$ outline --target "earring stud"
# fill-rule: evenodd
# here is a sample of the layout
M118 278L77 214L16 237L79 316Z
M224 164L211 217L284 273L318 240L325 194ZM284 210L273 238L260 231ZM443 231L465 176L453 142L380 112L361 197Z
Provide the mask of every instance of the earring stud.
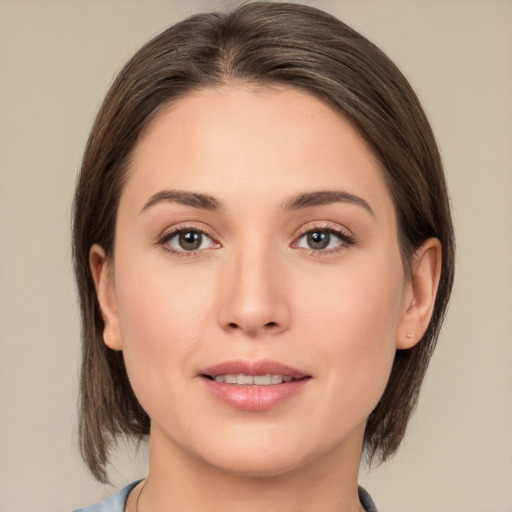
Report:
M415 338L415 335L411 333L407 332L406 334L406 338L410 339Z

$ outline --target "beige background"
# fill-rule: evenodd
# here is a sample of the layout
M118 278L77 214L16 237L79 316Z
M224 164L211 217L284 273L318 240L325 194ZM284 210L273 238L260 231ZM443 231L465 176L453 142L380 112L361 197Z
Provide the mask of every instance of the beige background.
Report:
M458 238L458 271L451 309L422 394L419 407L399 455L388 465L360 477L384 512L504 512L512 510L512 207L512 1L342 1L308 2L333 12L380 45L406 73L422 99L439 139L450 184ZM69 236L70 204L74 182L88 131L105 90L120 67L143 42L175 20L201 8L224 4L220 1L96 1L92 0L46 1L0 0L0 503L1 512L64 511L99 499L113 491L92 482L76 451L76 405L78 350L78 323L70 261ZM144 474L144 452L133 456L130 450L120 450L112 477L117 486Z

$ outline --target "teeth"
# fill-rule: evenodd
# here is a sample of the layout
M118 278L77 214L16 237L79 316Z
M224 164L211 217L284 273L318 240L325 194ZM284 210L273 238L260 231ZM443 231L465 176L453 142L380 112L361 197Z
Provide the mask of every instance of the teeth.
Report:
M252 377L253 384L256 385L262 385L279 384L278 379L279 381L279 376L263 375L265 376L256 376ZM273 382L275 378L276 382Z
M252 376L244 375L238 375L237 378L237 384L242 385L251 385L254 383L254 379Z
M280 384L284 379L282 376L278 375L272 375L271 378L271 383L274 384Z
M227 374L225 375L217 375L214 379L216 382L242 385L249 385L264 386L290 382L294 379L289 376L266 374L268 375L261 375L253 376L242 374Z

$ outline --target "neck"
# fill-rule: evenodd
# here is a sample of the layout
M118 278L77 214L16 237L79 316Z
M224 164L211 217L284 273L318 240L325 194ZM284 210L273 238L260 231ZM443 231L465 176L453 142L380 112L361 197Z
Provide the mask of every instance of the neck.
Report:
M260 475L241 474L220 469L180 448L168 440L161 431L153 428L151 437L149 473L139 504L139 512L167 512L175 510L189 510L215 512L231 512L244 510L244 512L293 510L297 512L307 512L321 510L325 512L355 512L360 510L357 492L357 480L362 440L362 435L355 436L354 440L345 440L344 445L333 448L313 461L303 461L291 468ZM135 512L135 506L126 509ZM135 505L135 499L128 503Z

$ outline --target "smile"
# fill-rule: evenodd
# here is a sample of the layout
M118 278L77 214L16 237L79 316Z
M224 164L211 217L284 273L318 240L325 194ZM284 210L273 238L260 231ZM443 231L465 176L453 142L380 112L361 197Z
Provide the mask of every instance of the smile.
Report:
M305 372L279 362L268 360L251 361L243 360L234 360L224 362L202 370L199 375L210 395L218 402L230 408L244 411L263 412L282 405L301 394L313 377Z
M233 374L225 374L221 375L218 375L213 378L214 382L240 385L253 386L264 386L275 385L283 383L291 382L296 379L290 376L281 375L277 374L257 375Z

